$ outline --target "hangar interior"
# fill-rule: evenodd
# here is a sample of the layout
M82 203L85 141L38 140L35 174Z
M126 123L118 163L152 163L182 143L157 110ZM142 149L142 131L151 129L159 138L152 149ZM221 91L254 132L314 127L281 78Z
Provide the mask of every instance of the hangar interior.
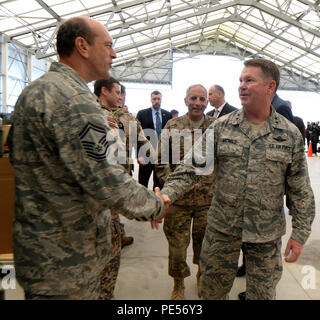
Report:
M175 61L202 54L213 55L229 55L242 60L252 57L264 57L275 61L281 69L281 89L320 92L319 82L320 68L320 1L298 0L158 0L114 0L108 1L92 0L88 1L78 0L30 0L26 1L18 0L0 1L1 69L1 113L11 113L17 98L25 86L47 70L51 61L57 60L55 44L55 37L60 24L69 17L83 15L88 16L104 24L108 29L114 40L114 47L117 53L117 58L114 62L112 75L123 82L151 83L170 85L172 81L172 66Z
M227 55L242 60L254 57L262 57L270 59L277 63L281 71L281 90L320 92L320 1L302 0L133 0L5 0L0 2L0 62L1 78L0 85L1 113L9 115L13 110L17 98L26 85L43 74L49 67L51 62L57 60L55 39L58 28L65 19L75 16L88 16L102 23L106 26L114 40L114 47L117 53L112 72L113 76L123 82L129 82L172 85L172 66L177 61L199 55ZM152 233L148 225L142 226L135 221L126 221L127 234L136 234L134 247L125 249L122 259L115 295L115 299L168 299L172 284L166 273L167 255L167 244L162 233ZM283 278L279 286L278 299L320 299L319 231L320 219L317 213L312 234L305 248L304 254L297 264L285 265ZM319 158L308 158L311 180L315 195L320 194L320 175ZM194 274L188 280L187 299L197 299ZM237 294L245 289L245 279L239 279L235 284L230 299L237 299ZM5 299L23 299L23 291L18 286L18 290L7 290ZM158 244L157 250L145 246L145 242ZM141 266L147 268L141 276ZM160 274L155 266L165 270ZM316 207L319 208L319 201L316 196ZM286 214L289 229L290 217ZM311 269L303 271L308 264ZM4 259L3 263L8 264L9 260ZM193 258L188 253L188 261ZM150 291L155 287L157 291Z

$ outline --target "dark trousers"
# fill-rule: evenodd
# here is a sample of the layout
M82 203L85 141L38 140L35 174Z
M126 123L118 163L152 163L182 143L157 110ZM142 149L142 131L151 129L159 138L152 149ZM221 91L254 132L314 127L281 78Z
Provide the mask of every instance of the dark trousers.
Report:
M312 142L312 153L317 154L317 143Z
M138 182L148 188L148 185L150 177L153 171L153 189L156 187L160 187L160 184L158 179L155 173L154 166L154 164L149 163L145 165L142 165L144 166L139 165Z
M309 149L309 145L311 141L310 137L306 137L307 141L307 146Z

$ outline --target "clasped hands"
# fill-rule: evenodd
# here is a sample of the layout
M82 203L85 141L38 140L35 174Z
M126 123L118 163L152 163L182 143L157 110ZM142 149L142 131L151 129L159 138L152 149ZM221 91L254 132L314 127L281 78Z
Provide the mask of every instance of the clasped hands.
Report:
M161 223L163 218L164 218L168 211L169 207L171 201L168 195L160 193L160 189L161 188L157 187L155 189L155 194L160 197L163 201L164 202L164 206L161 214L158 218L152 221L151 222L151 228L154 229L159 229L159 224Z

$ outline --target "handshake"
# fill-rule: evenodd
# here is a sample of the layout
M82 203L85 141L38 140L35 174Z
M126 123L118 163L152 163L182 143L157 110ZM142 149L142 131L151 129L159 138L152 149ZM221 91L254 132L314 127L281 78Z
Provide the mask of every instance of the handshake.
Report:
M155 194L160 197L163 201L164 202L164 206L161 214L158 218L152 221L151 222L151 228L154 229L159 229L159 225L162 221L163 217L164 218L168 211L169 207L171 201L168 195L162 194L160 194L160 189L161 188L157 187L155 189Z

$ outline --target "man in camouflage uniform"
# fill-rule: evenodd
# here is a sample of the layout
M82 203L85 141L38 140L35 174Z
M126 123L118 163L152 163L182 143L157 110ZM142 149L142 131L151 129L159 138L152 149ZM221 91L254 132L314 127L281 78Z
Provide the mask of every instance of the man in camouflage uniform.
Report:
M209 175L194 185L182 196L171 205L164 221L163 229L169 244L169 275L174 278L174 286L171 298L173 300L182 300L184 297L184 278L190 276L190 270L186 261L187 251L190 241L190 231L192 222L193 258L193 263L199 265L199 260L202 242L206 226L207 214L213 194L213 175ZM215 119L215 118L203 115L208 102L207 97L207 90L201 85L193 85L188 88L186 94L185 103L188 108L188 113L183 116L169 120L162 132L158 151L159 153L158 162L155 166L156 173L161 184L163 184L168 175L175 170L177 164L182 161L187 151L191 149L196 139L201 136ZM197 275L198 293L200 297L200 270L199 269ZM168 160L167 163L163 160Z
M140 124L133 116L122 107L120 107L121 99L121 89L119 81L110 76L108 79L103 79L97 80L94 84L94 92L101 102L101 105L107 120L111 128L118 131L120 140L122 134L125 138L125 141L122 141L126 149L126 162L124 165L130 175L131 174L132 166L132 160L129 154L129 132L130 122L136 124L137 128L137 134L141 134L144 139L136 137L135 138L138 142L138 146L141 146L147 143L152 147L149 141L145 137ZM101 299L109 300L112 298L118 273L120 265L121 248L124 235L124 229L123 224L120 223L120 218L117 210L111 210L111 234L112 250L110 258L100 276L101 280ZM125 237L133 239L132 237Z
M204 299L223 299L228 295L236 275L240 248L243 243L246 249L247 282L246 299L275 299L277 284L282 275L281 238L286 232L285 220L283 206L285 182L288 184L287 203L292 215L292 233L285 250L285 262L296 262L311 231L311 226L315 213L315 205L313 192L311 188L302 137L296 126L275 111L271 105L271 101L279 84L280 76L279 70L273 62L263 59L253 59L244 62L245 66L240 77L239 95L243 108L219 119L206 131L214 130L214 138L210 137L203 145L214 145L214 150L207 150L206 159L215 158L215 190L208 216L206 231L200 258L201 274L201 291ZM199 178L195 173L196 167L192 165L184 166L180 165L167 179L161 192L173 202Z
M57 49L59 56L59 62L54 62L47 73L29 85L21 94L15 107L12 140L10 144L11 160L14 166L15 180L15 213L13 225L13 249L17 279L24 290L27 299L98 299L100 292L100 273L108 260L110 249L110 209L115 209L130 219L135 218L142 221L153 220L161 214L163 202L159 197L139 184L117 163L113 164L110 156L114 143L107 140L110 129L96 96L88 89L87 83L97 79L108 77L108 71L116 54L112 46L112 38L102 24L86 17L77 17L66 20L60 27L57 36Z

